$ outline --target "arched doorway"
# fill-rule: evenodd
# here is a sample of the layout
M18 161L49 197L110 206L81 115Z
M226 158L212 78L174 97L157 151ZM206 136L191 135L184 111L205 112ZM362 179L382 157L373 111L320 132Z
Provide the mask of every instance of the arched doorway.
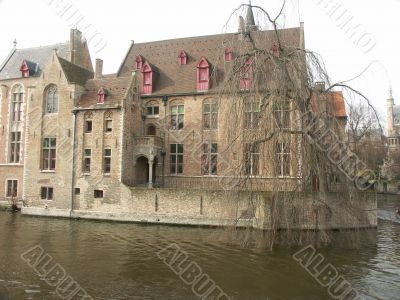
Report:
M149 125L147 128L147 135L152 136L156 136L156 127L153 125Z
M142 156L138 158L136 162L135 179L135 185L141 186L143 185L147 185L149 176L148 174L149 172L149 167L148 160L146 157Z
M137 186L152 187L153 185L156 181L156 174L158 160L155 156L152 167L152 173L151 175L149 171L150 169L149 162L148 158L144 156L140 156L136 161L135 174L135 185ZM150 175L152 176L151 179L152 179L150 184Z

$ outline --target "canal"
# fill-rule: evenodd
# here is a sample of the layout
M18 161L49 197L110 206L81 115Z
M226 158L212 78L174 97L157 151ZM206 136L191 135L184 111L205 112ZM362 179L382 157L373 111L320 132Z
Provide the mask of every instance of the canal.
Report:
M43 249L42 258L45 254L52 259L46 269L56 264L94 299L166 299L177 300L200 299L193 294L191 286L184 283L158 255L160 250L174 243L180 247L180 252L189 254L188 261L195 262L203 274L207 274L231 299L295 300L332 299L328 293L328 289L320 286L315 279L294 260L292 256L298 250L278 249L272 251L258 247L242 247L235 242L227 242L226 236L230 234L220 229L170 227L85 221L77 221L26 217L16 214L0 212L0 299L60 299L56 293L57 288L50 285L56 281L46 283L46 278L29 265L27 256L20 256L31 249ZM317 251L366 299L400 299L400 223L396 223L393 213L400 204L400 197L388 197L380 199L379 208L380 219L378 229L362 232L358 248L341 242L348 239L348 233L336 233L334 245Z

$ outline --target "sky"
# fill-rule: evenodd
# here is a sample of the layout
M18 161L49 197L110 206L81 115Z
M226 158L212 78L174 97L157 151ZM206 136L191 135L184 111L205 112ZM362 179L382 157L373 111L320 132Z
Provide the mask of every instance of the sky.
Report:
M100 58L104 60L104 73L116 73L133 39L137 43L142 42L222 33L236 30L237 18L230 18L233 11L248 0L213 0L191 1L176 0L160 1L152 0L138 1L115 0L111 1L95 0L0 0L0 61L4 60L13 47L13 40L17 40L17 48L36 47L68 41L70 28L78 22L78 28L85 32L85 36L89 43L92 59ZM395 100L400 105L400 19L397 15L400 11L400 0L364 1L366 0L287 0L284 14L280 20L280 25L286 27L296 27L303 21L305 25L306 48L319 54L322 59L333 82L339 82L351 79L362 73L360 77L350 82L352 86L363 92L378 110L384 124L386 119L386 100L391 86ZM262 7L273 16L280 10L283 0L253 0L252 4ZM261 14L256 10L256 18L262 21ZM262 22L263 28L269 28Z

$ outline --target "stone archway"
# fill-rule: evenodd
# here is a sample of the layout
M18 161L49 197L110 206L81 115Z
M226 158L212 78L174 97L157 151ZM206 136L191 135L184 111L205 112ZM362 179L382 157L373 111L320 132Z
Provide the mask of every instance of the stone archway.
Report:
M146 156L142 155L143 156L139 156L136 160L135 169L135 181L134 181L136 186L147 186L152 189L154 183L156 180L157 161L157 157L149 161L149 160Z

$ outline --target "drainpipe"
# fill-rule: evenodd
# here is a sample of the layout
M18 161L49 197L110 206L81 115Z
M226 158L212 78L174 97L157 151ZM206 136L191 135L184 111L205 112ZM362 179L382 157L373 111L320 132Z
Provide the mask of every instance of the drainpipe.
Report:
M72 216L74 208L74 199L75 181L75 146L76 126L76 117L77 111L74 110L73 113L73 131L72 140L73 144L72 151L73 158L72 165L72 172L71 185L72 183L71 190L71 203L70 218L72 218Z
M162 146L163 148L160 153L162 157L162 187L165 188L165 158L166 154L165 145L166 141L167 123L167 106L169 98L169 96L165 95L164 95L162 99L162 100L164 104L164 120L163 124L164 128L163 133L164 131L164 137L162 142Z

